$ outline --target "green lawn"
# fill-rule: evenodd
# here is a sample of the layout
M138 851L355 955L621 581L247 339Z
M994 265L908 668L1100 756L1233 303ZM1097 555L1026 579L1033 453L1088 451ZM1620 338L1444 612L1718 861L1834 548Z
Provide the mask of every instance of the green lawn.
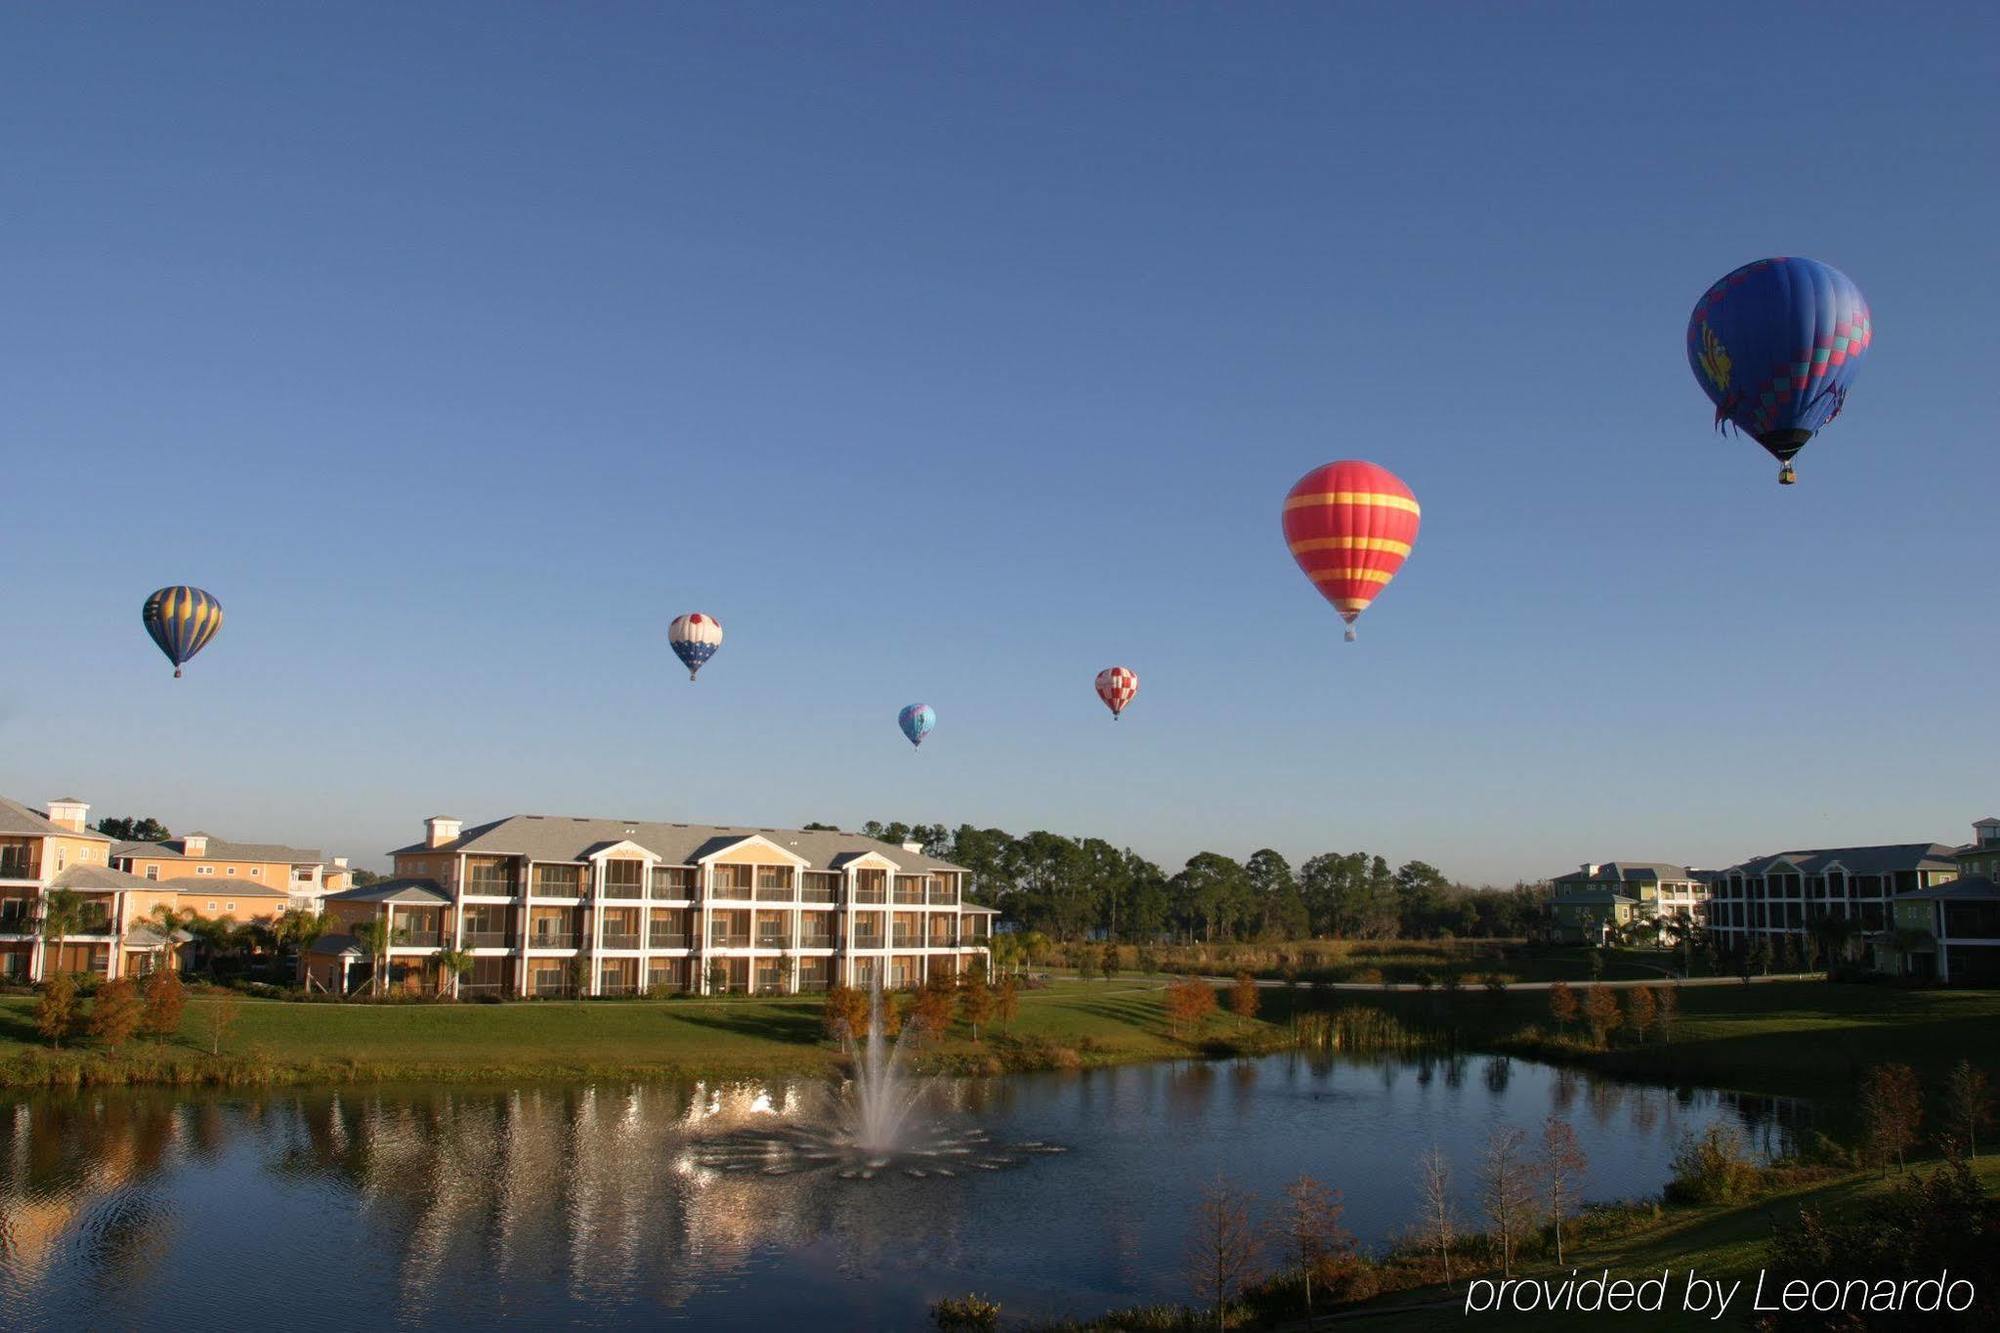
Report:
M341 1004L243 1000L222 1049L242 1067L236 1078L270 1075L287 1079L545 1077L664 1073L723 1075L827 1071L842 1058L821 1036L821 1003L815 998L690 1000L505 1004ZM1005 1029L989 1027L977 1044L962 1030L925 1051L920 1058L950 1068L1063 1066L1186 1056L1190 1049L1167 1035L1157 982L1123 979L1108 983L1055 982L1049 988L1022 991L1017 1021ZM51 1070L88 1066L110 1082L144 1075L147 1066L176 1061L184 1070L175 1081L196 1081L209 1044L206 1018L213 1001L191 996L179 1041L165 1047L135 1046L121 1057L105 1057L90 1046L51 1053L35 1034L33 997L0 997L0 1083L48 1083ZM1274 1028L1223 1017L1212 1024L1212 1033L1235 1033L1257 1041L1276 1036Z

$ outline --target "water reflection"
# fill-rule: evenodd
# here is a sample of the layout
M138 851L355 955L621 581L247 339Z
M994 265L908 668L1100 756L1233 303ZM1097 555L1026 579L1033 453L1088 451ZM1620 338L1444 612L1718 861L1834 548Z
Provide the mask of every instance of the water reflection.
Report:
M1737 1123L1762 1153L1782 1151L1806 1114L1797 1102L1611 1084L1501 1056L1372 1061L1298 1053L1253 1061L1170 1065L939 1085L942 1141L1026 1166L1011 1171L885 1172L866 1183L796 1166L824 1113L821 1088L808 1082L344 1091L237 1097L110 1094L0 1102L0 1325L184 1323L195 1313L178 1293L202 1291L201 1321L267 1322L278 1308L292 1326L454 1325L508 1318L533 1324L807 1320L914 1326L930 1298L975 1289L1000 1297L1012 1312L1049 1314L1184 1296L1179 1259L1191 1204L1202 1183L1223 1171L1268 1199L1302 1169L1344 1190L1349 1225L1378 1243L1410 1220L1414 1156L1435 1141L1453 1155L1466 1182L1485 1136L1500 1121L1532 1127L1552 1111L1571 1118L1590 1155L1592 1197L1632 1197L1658 1189L1676 1137L1721 1118ZM1046 1159L1026 1150L1055 1143L1073 1151Z

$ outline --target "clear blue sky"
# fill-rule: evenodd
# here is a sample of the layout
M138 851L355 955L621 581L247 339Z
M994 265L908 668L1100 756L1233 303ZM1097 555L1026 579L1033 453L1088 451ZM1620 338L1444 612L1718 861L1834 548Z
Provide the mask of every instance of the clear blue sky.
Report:
M1619 856L1716 863L1793 844L1955 838L1995 810L1994 314L2000 306L2000 24L1991 5L461 5L35 5L0 11L0 434L8 462L0 790L380 859L426 816L549 812L757 823L904 818L1100 833L1175 865L1191 851L1370 849L1496 882ZM1752 443L1719 439L1681 352L1687 310L1713 277L1767 253L1810 254L1851 273L1871 300L1878 334L1845 416L1803 453L1795 489ZM1277 507L1300 473L1350 455L1392 467L1425 504L1419 547L1352 644L1284 550ZM215 592L227 626L178 684L138 625L145 593L176 581ZM728 642L691 688L663 639L674 613L717 614ZM1143 692L1115 727L1090 690L1095 671L1129 664ZM938 709L936 733L913 754L893 718L915 699Z

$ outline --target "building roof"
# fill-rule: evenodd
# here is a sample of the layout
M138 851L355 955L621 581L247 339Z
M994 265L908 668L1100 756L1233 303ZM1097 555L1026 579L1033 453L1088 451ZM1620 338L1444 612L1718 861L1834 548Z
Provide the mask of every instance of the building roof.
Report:
M1897 895L1894 902L1927 901L1989 901L2000 900L2000 884L1985 876L1965 876L1941 885Z
M51 888L85 891L99 891L129 889L152 889L158 887L153 882L107 866L87 865L73 865L58 873L51 883Z
M308 954L339 957L343 956L366 957L366 952L352 934L327 934L319 937L307 949Z
M159 859L198 859L247 861L292 864L321 864L326 858L320 849L298 848L280 844L240 843L196 833L187 836L208 838L202 857L189 857L185 849L186 838L178 837L157 842L125 841L115 844L112 854L117 857L151 857Z
M1950 845L1929 843L1794 850L1753 858L1726 869L1729 874L1764 875L1784 861L1808 876L1820 874L1831 868L1840 868L1851 874L1885 874L1897 871L1930 870L1951 871L1956 869Z
M1638 904L1638 899L1608 887L1569 890L1556 894L1550 901L1551 907L1560 906L1611 905L1618 903Z
M429 905L448 905L451 900L449 895L432 880L406 877L397 879L380 881L367 886L354 888L326 895L324 902L363 902Z
M847 832L704 825L535 815L518 815L465 829L458 838L434 848L418 843L395 849L391 855L464 852L527 857L536 861L573 862L585 860L590 850L606 843L630 842L658 855L665 866L690 865L748 838L761 837L803 859L811 869L832 870L855 855L874 851L905 872L940 870L964 872L965 868L893 844Z
M75 831L54 823L48 819L45 813L8 798L0 797L0 834L16 836L60 836L107 842L112 841L109 837L93 830Z
M123 942L127 948L156 949L167 943L155 924L139 923L127 930ZM176 929L172 934L172 941L176 946L190 942L195 937L186 929Z
M1590 884L1605 885L1656 883L1667 881L1697 882L1696 873L1686 866L1672 863L1623 862L1615 861L1598 865L1594 874L1581 869L1553 878L1550 883L1557 886Z
M201 894L211 896L266 898L290 898L286 891L257 881L239 877L205 876L184 875L156 881L142 879L140 883L148 888L168 889L181 894Z

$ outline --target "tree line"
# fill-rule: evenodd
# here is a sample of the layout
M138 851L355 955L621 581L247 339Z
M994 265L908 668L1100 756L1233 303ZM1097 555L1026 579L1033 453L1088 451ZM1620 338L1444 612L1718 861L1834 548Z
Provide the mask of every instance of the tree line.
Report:
M996 828L870 821L861 826L861 834L896 844L920 843L926 854L963 866L973 874L972 899L1001 909L1022 926L1063 942L1100 934L1113 940L1198 939L1204 942L1328 938L1385 939L1518 937L1529 933L1543 915L1547 889L1523 884L1502 888L1455 883L1429 863L1413 860L1393 868L1380 854L1329 852L1309 858L1296 868L1279 852L1264 847L1242 861L1216 852L1200 851L1173 873L1132 850L1095 837L1073 837L1040 830L1017 836Z

